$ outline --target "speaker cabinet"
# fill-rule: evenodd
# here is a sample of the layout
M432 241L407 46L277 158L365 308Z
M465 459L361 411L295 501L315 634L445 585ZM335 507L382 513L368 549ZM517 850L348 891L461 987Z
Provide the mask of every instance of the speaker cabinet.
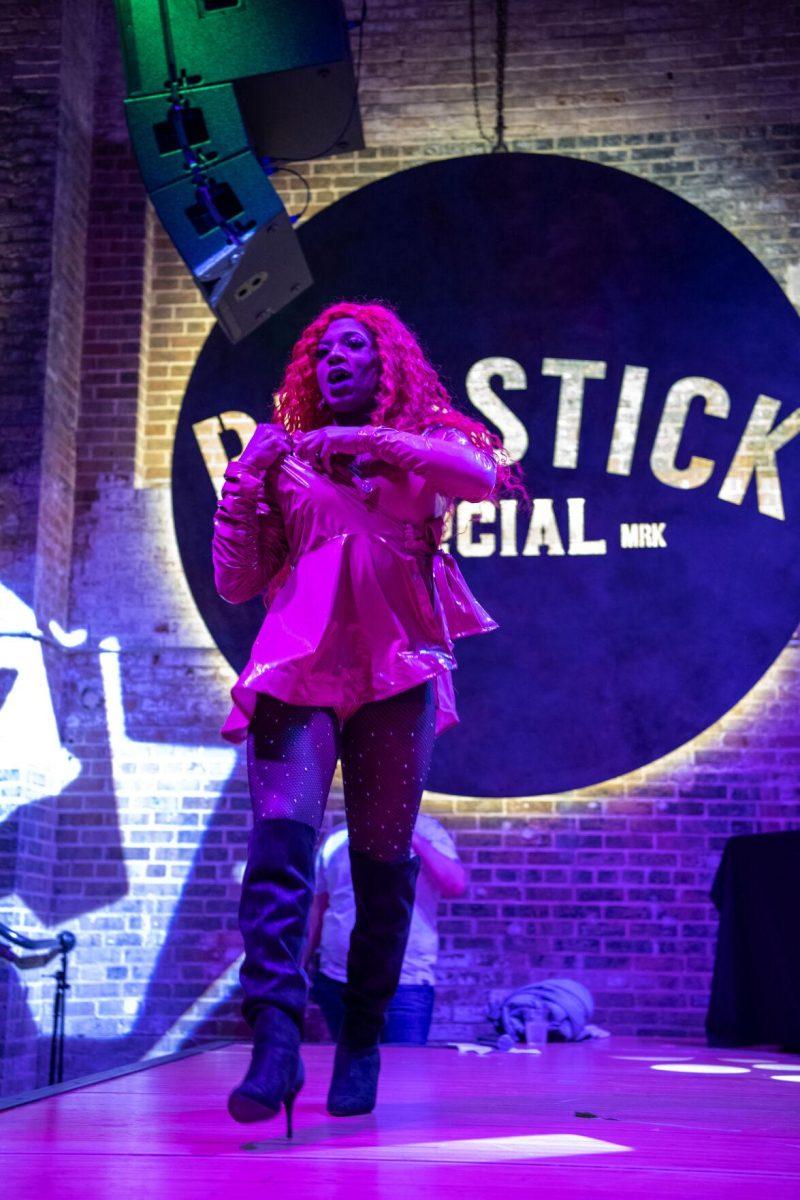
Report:
M364 145L342 0L115 0L128 89L125 107L130 136L143 180L161 222L228 336L236 342L313 282L288 217L268 177L269 163L358 151Z

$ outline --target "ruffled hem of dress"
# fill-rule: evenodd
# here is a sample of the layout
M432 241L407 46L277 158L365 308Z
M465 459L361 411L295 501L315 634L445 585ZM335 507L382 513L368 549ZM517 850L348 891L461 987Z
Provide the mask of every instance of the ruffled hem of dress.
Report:
M455 639L496 630L499 626L472 594L455 558L451 554L441 553L434 556L433 567L434 588L439 602L437 614L442 625L443 638L450 646Z
M268 694L286 703L307 706L308 700L299 700L290 686L284 687L272 676L268 677L262 676L262 680L271 686L256 687L237 682L231 690L233 706L229 715L221 730L221 736L230 743L240 744L246 741L255 711L259 694ZM437 738L448 729L459 723L451 674L452 668L443 665L442 670L430 672L400 686L377 690L344 716L338 712L340 731L349 716L365 703L386 699L432 679L435 681L436 724L435 734ZM342 706L322 701L315 702L318 706L332 708L336 710Z

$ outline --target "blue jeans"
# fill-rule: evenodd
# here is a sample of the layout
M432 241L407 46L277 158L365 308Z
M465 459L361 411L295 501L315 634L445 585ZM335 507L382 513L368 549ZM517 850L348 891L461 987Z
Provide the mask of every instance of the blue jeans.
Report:
M400 984L387 1010L385 1027L380 1038L382 1043L402 1043L423 1045L427 1043L432 1017L435 990L431 984L411 985ZM322 1011L332 1039L336 1040L344 1013L342 995L345 984L318 971L313 980L310 994Z

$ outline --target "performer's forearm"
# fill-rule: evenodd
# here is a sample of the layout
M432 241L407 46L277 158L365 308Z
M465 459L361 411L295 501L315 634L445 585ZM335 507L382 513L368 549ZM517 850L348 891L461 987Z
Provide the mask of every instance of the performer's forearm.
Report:
M221 597L231 603L241 603L265 591L270 580L280 567L286 556L287 550L281 514L270 507L263 498L265 471L232 461L226 469L222 495L215 514L212 547L212 557L216 590Z
M356 441L375 457L414 472L426 478L437 490L448 496L475 502L487 498L495 488L497 469L495 461L489 454L472 446L466 437L456 442L431 434L415 434L383 426L366 425L359 430Z

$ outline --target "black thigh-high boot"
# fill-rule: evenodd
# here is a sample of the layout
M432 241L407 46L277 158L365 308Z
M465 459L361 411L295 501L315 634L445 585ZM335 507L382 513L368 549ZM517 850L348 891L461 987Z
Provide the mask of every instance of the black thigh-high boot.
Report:
M242 1012L254 1035L252 1061L243 1082L229 1096L228 1111L235 1120L245 1123L275 1116L285 1104L287 1119L287 1136L291 1137L291 1114L294 1101L305 1079L299 1051L309 978L299 964L314 887L314 858L317 832L307 823L281 818L257 820L251 832L238 916L245 950L240 976L244 994Z
M338 1116L355 1115L371 1112L376 1101L380 1059L378 1044L388 1006L398 986L412 916L416 885L421 860L418 856L395 862L376 860L350 847L349 851L356 913L355 922L350 939L347 963L347 980L343 994L344 1016L337 1042L333 1073L327 1101L328 1112Z

